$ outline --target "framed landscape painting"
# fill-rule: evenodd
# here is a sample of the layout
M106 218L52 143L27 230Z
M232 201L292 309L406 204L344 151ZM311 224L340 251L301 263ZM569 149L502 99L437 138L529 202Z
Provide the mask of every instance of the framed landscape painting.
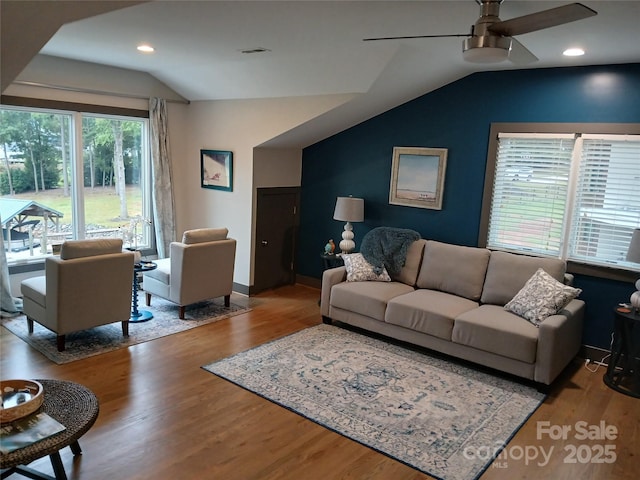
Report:
M441 210L443 194L447 155L447 149L412 147L394 147L393 154L389 200L389 204L408 206L420 208Z
M201 184L202 188L219 189L219 190L232 191L233 187L233 155L231 151L209 150L201 150Z

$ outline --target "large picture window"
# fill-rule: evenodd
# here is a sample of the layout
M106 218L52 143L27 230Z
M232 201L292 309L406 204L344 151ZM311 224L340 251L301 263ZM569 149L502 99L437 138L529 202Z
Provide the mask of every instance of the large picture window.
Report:
M586 133L575 125L572 131L545 133L541 125L518 132L518 124L503 130L494 127L489 154L484 207L486 244L487 248L555 257L582 264L629 269L638 268L625 259L633 230L640 227L640 134Z
M151 198L148 138L148 119L142 118L51 110L2 107L0 111L0 211L3 237L8 263L15 264L34 261L55 252L58 245L69 239L122 237L125 247L144 249L152 247L150 220Z

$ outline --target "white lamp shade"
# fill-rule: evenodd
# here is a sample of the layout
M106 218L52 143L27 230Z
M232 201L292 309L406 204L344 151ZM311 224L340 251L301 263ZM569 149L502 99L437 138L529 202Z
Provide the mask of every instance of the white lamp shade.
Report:
M333 218L336 220L350 222L362 222L364 219L364 201L362 198L346 197L338 197L337 199Z
M634 230L629 247L626 258L627 261L635 263L640 263L640 228Z

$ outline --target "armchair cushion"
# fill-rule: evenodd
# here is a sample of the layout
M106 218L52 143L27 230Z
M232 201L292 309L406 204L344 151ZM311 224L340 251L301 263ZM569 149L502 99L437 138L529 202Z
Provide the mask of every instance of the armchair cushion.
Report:
M182 243L187 244L193 244L212 241L223 240L227 238L228 232L228 228L204 228L200 229L197 229L185 231L183 234Z
M163 259L159 259L154 261L158 267L153 270L145 271L143 276L156 279L161 282L166 284L170 284L171 265L170 258L165 258Z
M61 247L60 255L60 259L65 260L108 254L121 253L122 251L122 239L93 239L91 240L69 240L64 242Z
M23 280L21 284L21 291L23 295L29 297L36 303L42 307L46 307L46 277L43 275L41 276L34 277Z

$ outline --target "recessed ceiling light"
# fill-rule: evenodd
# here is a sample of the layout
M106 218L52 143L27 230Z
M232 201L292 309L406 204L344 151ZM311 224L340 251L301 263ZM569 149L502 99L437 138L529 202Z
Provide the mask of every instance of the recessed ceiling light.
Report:
M137 50L144 53L150 53L154 52L155 49L151 46L147 44L142 44L138 46L137 45Z
M568 48L570 49L566 49L563 53L564 56L571 56L569 57L581 56L585 54L584 50L580 48Z

